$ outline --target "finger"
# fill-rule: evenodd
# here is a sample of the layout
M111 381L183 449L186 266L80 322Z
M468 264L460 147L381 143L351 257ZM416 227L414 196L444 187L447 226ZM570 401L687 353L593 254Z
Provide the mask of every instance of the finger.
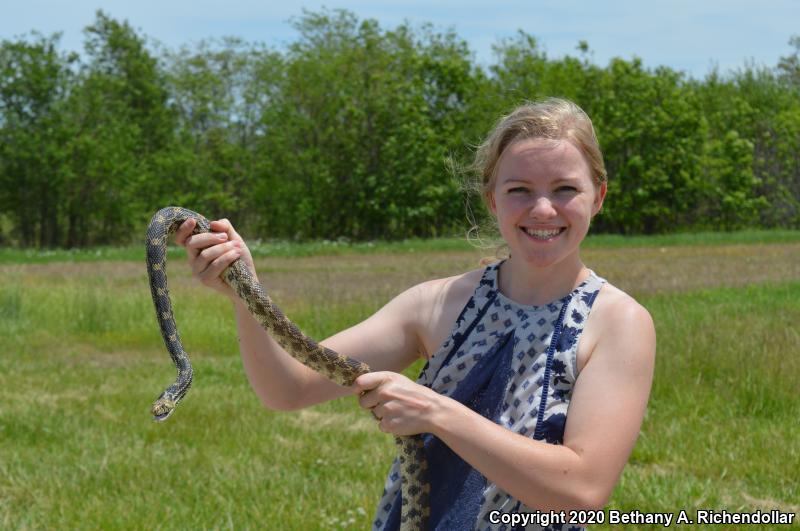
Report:
M383 404L379 404L370 410L374 417L379 421L385 418L388 412Z
M241 239L239 235L235 230L231 222L227 219L224 218L220 220L211 221L210 226L211 230L217 232L223 232L227 234L230 239L238 238Z
M363 394L378 387L390 378L386 372L371 372L360 376L355 380L352 386L355 394Z
M364 393L359 396L359 406L365 409L371 409L375 407L379 404L379 399L377 393L369 391L365 391Z
M378 423L378 427L381 432L387 433L391 433L390 428L390 423L389 419L384 419L382 418Z
M188 238L186 242L187 248L197 249L201 250L212 245L222 242L231 241L226 232L206 232L193 235Z
M199 252L192 264L193 273L204 278L208 277L204 274L213 263L215 261L227 253L239 249L235 242L227 242L211 246Z
M190 263L193 263L195 259L203 250L227 241L229 240L228 235L225 233L208 232L208 233L195 234L187 239L186 244L187 251Z
M225 269L241 256L241 252L237 247L222 254L211 262L205 270L198 275L203 281L208 281L213 280L219 277Z
M180 226L177 230L175 234L175 242L177 245L184 246L187 240L191 235L192 231L196 225L196 221L192 218L187 218Z

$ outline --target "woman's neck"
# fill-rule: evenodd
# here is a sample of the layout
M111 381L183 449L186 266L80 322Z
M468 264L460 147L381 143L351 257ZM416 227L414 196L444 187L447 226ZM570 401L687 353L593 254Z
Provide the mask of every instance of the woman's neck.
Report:
M578 257L572 260L560 262L551 266L541 268L522 262L517 262L511 257L503 263L500 268L498 282L500 291L507 297L521 304L537 306L547 304L567 295L589 276L589 271Z

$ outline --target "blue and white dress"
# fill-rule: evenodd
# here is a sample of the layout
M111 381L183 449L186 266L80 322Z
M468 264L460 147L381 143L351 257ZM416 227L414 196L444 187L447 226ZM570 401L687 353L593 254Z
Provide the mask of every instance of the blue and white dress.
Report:
M487 266L472 296L460 314L450 336L424 367L416 382L460 402L511 431L552 444L561 444L574 383L577 377L576 356L578 341L594 302L605 280L590 270L590 276L567 296L542 306L522 305L507 298L498 289L498 270L502 262ZM534 512L472 468L436 437L424 433L431 488L429 527L438 530L506 530L509 526L489 523L489 513L495 510L510 513ZM373 524L373 531L398 529L401 500L399 462L395 460L389 473ZM545 529L530 524L526 529ZM558 524L547 529L562 529Z

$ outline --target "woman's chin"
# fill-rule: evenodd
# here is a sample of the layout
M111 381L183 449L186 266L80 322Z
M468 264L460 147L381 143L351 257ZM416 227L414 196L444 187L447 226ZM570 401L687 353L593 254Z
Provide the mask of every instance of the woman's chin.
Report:
M518 248L510 247L510 254L515 260L519 259L528 267L541 268L551 268L566 264L571 263L570 259L575 253L566 252L562 249L546 248L548 249L532 249L526 246L522 246Z
M515 261L520 260L528 267L543 268L548 268L559 264L564 257L555 256L553 253L533 252L529 250L522 250L515 253L513 247L511 250L511 256Z

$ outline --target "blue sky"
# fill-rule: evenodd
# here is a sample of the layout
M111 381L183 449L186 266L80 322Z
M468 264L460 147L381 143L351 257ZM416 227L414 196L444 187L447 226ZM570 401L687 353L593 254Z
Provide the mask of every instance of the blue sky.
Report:
M800 0L657 0L648 2L631 0L588 1L562 0L523 1L427 0L388 1L346 0L331 1L217 0L0 0L0 38L9 39L35 29L43 33L62 32L62 48L82 51L82 29L93 21L96 9L101 8L114 18L127 20L142 33L173 48L205 38L233 35L279 48L296 37L289 20L302 14L302 9L345 8L362 18L376 18L383 27L393 27L407 20L413 24L430 22L440 29L452 28L469 43L478 61L485 65L492 61L491 45L521 29L536 36L550 57L574 54L577 43L586 39L592 51L594 62L604 67L612 57L641 57L647 67L666 65L701 79L714 64L723 72L743 66L747 60L773 67L781 56L789 53L788 39L795 34L800 34Z

